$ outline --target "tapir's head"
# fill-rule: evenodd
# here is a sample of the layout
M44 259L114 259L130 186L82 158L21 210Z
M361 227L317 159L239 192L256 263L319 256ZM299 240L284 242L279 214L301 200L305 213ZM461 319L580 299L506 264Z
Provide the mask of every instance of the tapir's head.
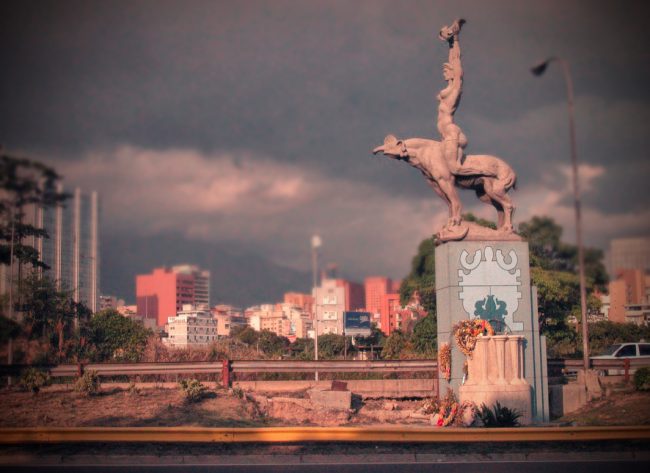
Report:
M385 138L383 146L378 147L373 150L373 155L381 151L385 155L390 157L396 159L400 160L408 158L408 152L405 144L403 140L397 140L393 135L389 135Z

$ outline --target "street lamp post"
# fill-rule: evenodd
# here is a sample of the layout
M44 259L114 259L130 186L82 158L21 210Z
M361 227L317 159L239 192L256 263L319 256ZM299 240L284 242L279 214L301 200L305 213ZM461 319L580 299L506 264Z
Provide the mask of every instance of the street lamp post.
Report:
M313 276L314 316L314 330L315 360L318 361L318 329L317 308L318 306L316 297L317 279L317 270L318 266L317 262L318 256L318 250L322 245L322 241L320 237L316 235L314 235L311 240L312 252ZM315 375L315 381L319 381L319 374L316 370Z
M531 67L531 72L536 76L541 76L545 71L549 63L554 60L561 64L564 72L567 85L569 118L573 175L573 184L575 207L575 219L577 238L579 265L580 288L581 304L581 316L583 340L584 365L585 371L590 368L589 359L588 332L586 294L586 286L584 266L584 259L583 240L581 218L580 197L578 177L577 154L577 150L575 134L574 109L574 101L572 81L567 65L560 57L551 57Z

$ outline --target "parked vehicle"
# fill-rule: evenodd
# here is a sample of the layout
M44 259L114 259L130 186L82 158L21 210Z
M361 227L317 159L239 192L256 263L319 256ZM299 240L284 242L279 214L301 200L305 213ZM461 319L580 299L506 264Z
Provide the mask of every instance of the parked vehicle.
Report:
M599 360L622 359L628 358L632 359L647 358L650 365L650 343L624 343L622 344L616 344L607 348L598 356L589 357L593 360ZM598 376L615 375L619 375L624 374L624 369L597 369L596 372ZM629 369L630 374L634 373L637 369Z

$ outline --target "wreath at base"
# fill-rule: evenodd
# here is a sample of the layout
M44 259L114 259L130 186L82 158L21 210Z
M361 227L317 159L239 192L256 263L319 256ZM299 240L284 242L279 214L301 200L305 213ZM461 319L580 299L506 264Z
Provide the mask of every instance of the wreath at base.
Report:
M480 319L472 319L470 320L464 320L452 326L456 344L463 354L465 354L469 359L473 359L473 354L476 344L477 338L486 334L491 336L495 334L494 330L488 321Z
M443 374L445 380L450 382L451 376L451 348L449 343L443 343L439 349L438 358L439 369Z
M459 403L452 389L450 387L442 400L429 400L427 404L423 406L423 412L432 414L432 424L439 427L445 427L449 426L460 427L468 427L475 423L477 408L474 402L470 401L464 401Z

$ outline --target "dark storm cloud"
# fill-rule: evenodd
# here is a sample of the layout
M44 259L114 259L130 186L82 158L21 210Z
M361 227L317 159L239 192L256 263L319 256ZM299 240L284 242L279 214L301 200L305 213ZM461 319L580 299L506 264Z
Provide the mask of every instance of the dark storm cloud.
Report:
M121 141L148 147L188 146L241 148L243 141L257 149L273 150L279 159L295 157L304 144L313 144L312 153L324 156L328 153L321 145L335 139L355 151L365 149L353 142L366 141L381 128L395 128L394 122L420 122L414 133L431 133L435 118L435 92L443 85L440 68L446 47L434 40L438 27L460 11L470 22L463 33L467 87L460 115L477 114L493 119L516 116L551 99L563 100L563 77L549 73L542 84L528 74L529 62L557 52L573 63L576 84L583 92L620 98L648 98L644 80L650 78L647 62L647 34L641 23L630 19L630 8L606 9L598 2L477 3L468 1L445 6L432 2L190 2L25 2L15 3L3 16L3 63L8 73L2 76L3 102L14 120L1 123L17 146L54 143L68 151ZM633 16L641 18L647 6Z
M169 167L168 150L195 150L201 163L227 158L237 165L253 166L263 160L272 175L274 162L283 173L314 171L307 181L341 185L348 200L381 195L410 199L412 205L435 198L419 174L403 164L370 155L386 136L436 138L437 92L444 87L441 67L448 50L437 38L438 29L460 15L469 20L461 35L466 89L456 118L469 138L468 153L501 155L517 171L519 182L519 216L529 216L542 196L551 195L546 211L564 205L568 181L561 168L569 163L565 81L558 64L552 64L541 79L529 74L532 63L554 54L562 56L571 67L576 94L578 143L581 163L598 170L583 202L601 216L642 210L639 203L650 201L650 187L641 185L639 166L647 160L650 63L647 19L650 7L639 2L557 1L538 2L426 1L65 1L14 1L0 10L0 139L11 150L21 150L51 159L82 183L85 165L90 179L98 176L88 157L103 153L119 155L124 146L135 148L138 157L150 150ZM134 181L144 198L162 191L145 181ZM296 225L289 214L278 217L277 227ZM297 213L307 219L310 206ZM393 211L403 211L407 203L399 203ZM320 203L319 213L327 213L327 205ZM156 222L155 212L143 220Z

